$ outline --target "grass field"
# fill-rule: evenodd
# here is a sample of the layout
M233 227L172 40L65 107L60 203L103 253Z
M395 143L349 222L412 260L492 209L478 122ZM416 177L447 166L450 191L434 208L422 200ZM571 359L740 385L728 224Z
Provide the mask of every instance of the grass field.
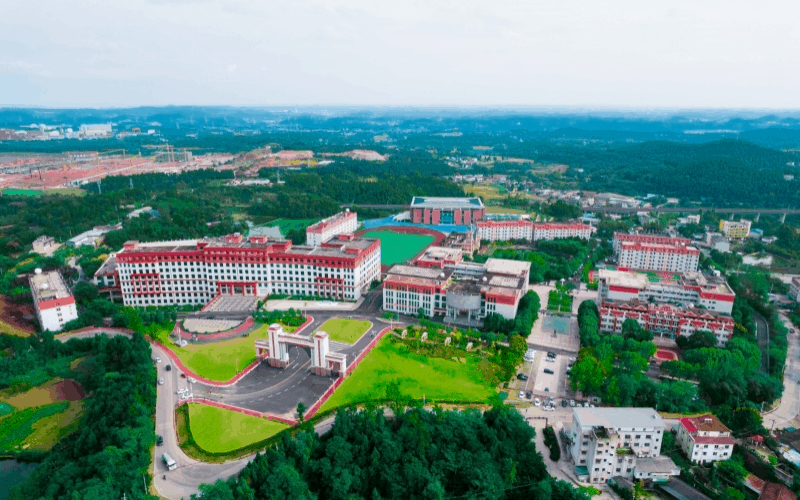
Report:
M43 189L42 193L46 195L76 196L82 196L86 194L86 192L79 188L64 188L62 189Z
M353 344L365 333L369 330L371 323L365 320L357 320L337 318L332 318L327 321L318 329L327 332L332 340Z
M527 214L528 212L524 210L519 209L509 208L494 206L486 206L486 213L491 214L501 214L505 213L510 214Z
M498 187L489 185L476 185L474 186L465 186L464 189L465 193L474 196L483 196L484 201L488 201L492 199L497 199L505 197L500 194Z
M201 404L189 404L189 425L192 436L197 445L206 451L214 453L223 453L238 449L268 438L289 427L284 424L269 420Z
M2 195L19 196L37 196L42 194L42 191L38 190L21 189L13 188L9 188L2 191Z
M322 410L352 403L359 403L386 397L386 388L390 383L397 382L403 395L416 399L425 397L427 401L446 400L485 402L497 393L489 373L497 366L470 354L463 362L451 359L431 358L410 352L405 345L392 342L390 337L385 337L369 354L323 406Z
M300 229L317 222L322 219L277 219L267 224L268 227L273 227L277 226L282 234L285 236L288 231L295 229Z
M40 421L65 411L70 407L70 402L61 402L39 407L20 410L0 418L0 451L9 451L13 450L17 447L22 447L26 445L31 446L28 438L37 430L33 427Z
M381 240L381 265L390 265L404 262L408 259L413 257L433 242L435 238L429 235L403 234L385 230L383 231L371 231L364 234L363 238L376 238Z
M18 394L7 396L9 390L0 391L0 403L5 403L19 410L38 407L62 401L71 400L79 400L83 398L83 389L76 383L72 381L66 381L59 378L55 378L43 384Z
M182 348L174 345L166 337L170 331L162 331L156 337L176 355L191 370L198 375L214 381L226 381L232 378L256 359L254 344L255 339L268 339L268 325L263 325L247 336L219 342L204 344L191 344Z

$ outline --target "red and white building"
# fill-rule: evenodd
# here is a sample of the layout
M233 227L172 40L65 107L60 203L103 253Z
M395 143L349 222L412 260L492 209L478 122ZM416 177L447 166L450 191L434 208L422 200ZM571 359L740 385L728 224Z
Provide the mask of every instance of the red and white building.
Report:
M485 219L485 207L480 198L451 198L414 196L410 206L410 213L411 221L416 224L443 225L469 225Z
M623 233L615 233L613 240L613 249L620 267L645 270L675 272L692 272L697 271L699 262L700 252L697 248L690 245L690 240L683 238L674 238L662 236L646 235L634 235Z
M29 282L37 317L42 331L60 331L66 323L78 318L76 303L74 297L58 271L43 272L37 268L33 275L29 276Z
M103 264L95 273L92 280L93 284L98 287L99 294L108 294L110 300L122 299L120 283L116 260L116 254L111 253Z
M591 237L593 228L589 225L578 223L538 223L527 220L491 220L476 223L480 239L490 241L506 241L516 239L523 239L528 241L549 240L574 237L587 239Z
M527 291L531 263L501 259L488 259L485 264L464 263L427 267L396 265L390 268L383 283L383 310L409 315L416 315L421 307L427 316L445 315L447 322L478 324L487 314L496 313L508 319L515 319L520 301Z
M677 440L679 445L691 462L705 463L729 459L732 455L734 443L730 430L711 413L696 417L687 417L681 418L678 428Z
M711 311L731 315L735 294L723 277L704 275L698 272L678 274L663 274L634 272L630 271L599 269L594 276L598 281L598 298L602 301L606 300L623 301L638 299L644 302L653 301L701 307Z
M619 301L607 300L600 303L600 330L619 334L626 319L634 319L646 330L651 332L656 336L662 336L667 335L671 337L688 336L698 331L709 331L717 337L717 346L723 346L732 338L734 329L734 321L731 316L712 311L690 307L681 307L664 303L643 302L637 299L627 301Z
M358 226L357 217L357 213L346 210L316 223L310 226L305 230L307 235L306 244L312 246L318 246L336 236L344 234L351 234L355 232Z
M444 268L445 265L457 265L463 261L463 253L460 248L432 247L427 248L420 256L415 259L414 263L416 266L430 268Z
M291 241L268 239L262 236L246 238L237 233L223 238L150 243L128 242L116 255L117 268L124 305L135 306L182 304L204 304L219 294L232 295L266 296L272 294L299 295L318 295L344 300L357 300L373 281L380 280L380 241L376 239L363 239L348 235L341 235L318 246L293 246Z

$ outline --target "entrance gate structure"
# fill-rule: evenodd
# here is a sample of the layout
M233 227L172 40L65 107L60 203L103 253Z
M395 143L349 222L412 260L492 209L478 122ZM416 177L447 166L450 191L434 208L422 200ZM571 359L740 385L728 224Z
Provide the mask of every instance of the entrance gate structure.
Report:
M285 368L290 364L289 353L289 347L293 345L311 349L311 370L315 375L324 376L329 376L333 374L345 375L347 368L347 354L336 352L331 352L329 348L329 336L327 332L317 331L311 336L284 332L281 324L271 324L268 329L268 338L255 340L256 357L260 359L265 359L272 367Z

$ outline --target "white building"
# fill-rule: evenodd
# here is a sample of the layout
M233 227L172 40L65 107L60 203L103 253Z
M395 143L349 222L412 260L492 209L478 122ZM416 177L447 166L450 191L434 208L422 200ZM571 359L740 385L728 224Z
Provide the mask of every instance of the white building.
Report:
M678 474L678 469L669 458L660 456L663 435L667 430L666 424L653 408L583 408L575 407L573 411L573 424L566 436L578 477L592 483L604 483L612 477L617 476L657 480L662 477Z
M725 220L721 220L719 228L722 233L727 237L731 239L741 239L749 237L751 226L751 221L743 219L739 221Z
M700 252L696 247L690 246L688 239L646 235L633 235L622 233L614 233L613 246L619 267L645 270L675 272L692 272L697 271L699 262Z
M729 429L712 414L707 414L696 417L687 417L681 418L678 430L677 442L688 458L694 462L705 463L729 459L732 454L734 443Z
M32 242L32 248L33 252L42 255L52 255L61 245L55 241L53 237L43 235L40 236Z
M700 215L689 215L685 218L687 219L687 223L692 224L698 224L699 226L701 217Z
M112 135L112 124L84 124L80 126L79 134L84 137L88 138L99 137L106 137Z
M496 313L508 319L516 318L520 301L527 291L531 263L501 259L489 259L484 265L471 263L443 264L443 268L396 265L389 269L383 284L383 310L414 316L421 307L427 316L444 315L447 322L474 324L483 320L487 314Z
M43 273L41 269L36 269L34 274L28 278L38 320L42 331L60 331L64 324L78 317L75 300L70 290L64 282L59 272L55 271Z
M592 226L580 223L539 223L528 220L488 220L476 223L480 240L492 241L507 241L517 239L530 241L549 240L574 237L587 239L591 237L593 230Z
M348 234L352 234L358 228L357 218L357 214L346 209L345 211L334 215L308 227L306 230L307 239L306 244L312 246L317 246L337 235Z
M116 265L123 301L126 306L137 306L183 304L204 304L218 295L266 296L270 294L323 296L343 300L358 300L372 282L380 280L380 240L355 238L351 235L341 235L318 246L293 246L292 242L252 236L247 239L237 233L218 239L187 240L149 243L127 242L116 255Z

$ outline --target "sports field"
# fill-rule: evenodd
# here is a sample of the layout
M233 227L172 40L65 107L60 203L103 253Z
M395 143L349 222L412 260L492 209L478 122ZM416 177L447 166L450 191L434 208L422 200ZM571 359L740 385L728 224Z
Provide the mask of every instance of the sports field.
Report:
M371 323L365 320L357 320L338 318L332 318L327 321L318 329L327 332L331 340L353 344L365 333L369 330Z
M383 231L370 231L363 234L363 238L376 238L381 240L381 265L390 265L398 263L402 263L415 256L434 241L434 237L429 235L409 234L403 234L385 230Z
M216 453L223 453L235 450L266 439L289 427L282 423L202 404L189 404L189 425L193 439L198 446L207 452Z
M267 227L278 227L281 232L285 237L289 230L294 230L304 228L321 220L318 218L316 219L277 219L267 224Z
M387 386L394 382L398 383L401 394L416 399L426 398L428 402L438 400L486 402L497 393L493 381L500 368L496 365L470 354L465 358L457 359L432 358L410 352L406 346L400 343L393 343L391 337L384 337L334 393L332 397L323 405L322 410L352 403L359 403L385 398Z
M37 196L42 194L42 191L37 190L33 190L12 188L9 188L2 191L2 195L19 196Z
M190 344L185 347L178 347L166 338L170 331L162 331L157 336L160 342L166 346L191 370L196 374L213 381L228 381L244 369L256 359L254 344L255 339L268 339L268 325L263 325L247 336L218 342L202 344Z

